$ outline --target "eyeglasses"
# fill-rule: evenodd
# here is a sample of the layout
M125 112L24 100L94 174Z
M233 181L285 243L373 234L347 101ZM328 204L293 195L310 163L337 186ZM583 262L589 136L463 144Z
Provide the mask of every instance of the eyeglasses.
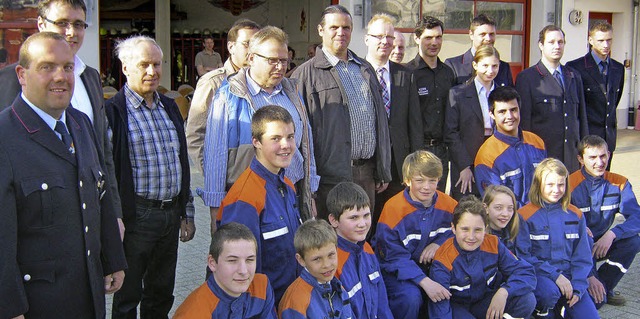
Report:
M280 64L284 66L288 65L289 61L289 59L288 58L278 59L280 58L268 57L264 56L257 53L253 53L253 54L262 58L266 60L271 65L275 65L273 66Z
M76 30L83 30L87 28L88 24L83 21L78 21L72 22L61 20L63 21L54 21L49 19L45 17L43 17L44 20L54 25L59 28L63 29L67 29L71 26Z
M367 34L367 35L375 38L380 41L381 41L386 38L387 41L391 42L395 40L395 38L394 36L380 35Z

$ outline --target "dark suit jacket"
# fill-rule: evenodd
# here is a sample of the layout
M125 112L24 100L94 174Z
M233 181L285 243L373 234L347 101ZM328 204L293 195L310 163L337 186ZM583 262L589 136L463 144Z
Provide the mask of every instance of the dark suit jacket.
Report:
M569 66L562 66L565 91L559 84L541 61L535 65L520 72L517 77L516 88L521 96L520 115L521 119L520 124L521 129L532 132L542 138L545 144L549 157L553 157L562 161L571 173L580 168L577 158L577 146L580 139L588 134L587 119L582 81L579 73Z
M105 170L102 154L96 147L96 137L88 117L75 109L67 109L66 122L74 143L76 154L72 155L54 132L19 96L11 107L0 113L0 178L0 224L3 228L0 232L0 283L0 318L8 318L26 313L27 317L42 318L103 318L105 314L104 283L103 276L126 268L126 261L111 198L106 196L100 199L101 190L98 186L103 177Z
M453 87L449 92L449 97L447 107L445 113L445 141L448 145L452 163L451 168L452 195L458 199L462 196L458 187L453 187L458 180L461 171L467 167L473 168L474 160L479 149L484 142L484 123L482 111L474 81ZM480 194L474 182L472 191L476 194Z
M472 76L473 70L472 64L474 56L471 53L471 49L470 49L461 55L446 59L445 62L454 72L457 85L465 83ZM507 86L505 85L513 86L512 74L508 63L500 60L499 70L498 74L494 80L497 86Z
M104 101L100 78L98 71L86 65L85 71L80 76L87 91L93 110L93 127L98 137L98 146L105 155L105 160L107 167L107 174L112 186L107 195L112 197L114 205L115 213L118 217L122 217L122 213L120 200L115 179L115 172L112 157L112 147L107 132L108 125L104 110ZM0 70L0 110L9 106L20 92L22 88L18 80L15 70L17 63L13 63Z
M584 88L589 134L597 135L606 140L610 152L614 151L616 146L617 128L617 116L616 109L622 95L624 83L624 66L611 58L606 83L601 75L599 67L596 63L590 51L585 56L569 62L566 65L575 69L580 73Z
M115 96L105 102L105 107L108 120L113 133L113 159L115 164L116 174L116 178L119 185L120 196L122 200L123 219L125 224L128 227L135 225L136 219L135 189L129 149L129 141L128 114L126 104L126 99L123 87ZM160 94L160 99L177 131L180 147L179 157L182 171L182 176L180 192L178 196L178 204L180 216L186 216L186 206L190 192L190 176L189 161L187 153L187 147L183 121L182 117L174 100Z
M396 170L392 176L395 181L402 183L402 165L406 156L413 152L422 148L422 120L416 85L411 70L395 62L389 61L389 71L391 82L391 103L389 119L389 131L392 151L392 155L396 165L392 170Z

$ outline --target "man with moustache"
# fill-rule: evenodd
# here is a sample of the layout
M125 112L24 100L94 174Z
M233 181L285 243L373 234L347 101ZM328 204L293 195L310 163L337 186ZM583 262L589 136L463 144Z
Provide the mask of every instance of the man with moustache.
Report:
M537 64L524 70L518 74L516 81L516 88L521 97L520 112L522 129L536 134L543 140L549 156L561 160L570 173L579 169L577 146L581 138L588 134L587 118L582 80L580 74L573 68L561 65L560 61L564 53L565 41L564 32L559 27L552 25L547 25L540 31L538 44L542 54L541 59Z
M194 216L187 215L186 208L190 193L190 173L182 118L175 102L157 92L162 73L163 52L154 40L146 36L134 36L118 43L115 51L122 64L122 71L128 80L115 96L107 101L105 106L113 138L116 172L123 208L126 230L123 244L129 268L122 289L113 297L112 318L136 318L138 303L141 318L167 318L174 301L173 291L177 258L178 240L188 241L193 238L195 231Z
M617 107L622 95L624 84L624 66L610 57L613 33L613 27L607 22L602 21L594 23L590 28L588 40L591 50L584 56L566 64L580 73L584 89L589 134L597 135L605 139L609 148L610 158L607 164L607 171L610 170L613 153L616 147L617 129Z
M109 186L104 177L105 167L102 153L88 117L78 110L69 107L74 88L74 52L63 36L52 32L40 32L29 37L20 48L19 63L15 70L22 89L9 108L0 113L0 202L3 208L0 212L0 270L0 318L105 318L105 293L114 293L122 284L126 263L112 201L110 196L102 196Z
M72 107L86 114L90 120L98 138L97 146L104 154L105 158L107 178L111 187L104 196L112 196L114 214L117 216L121 234L124 235L124 226L122 222L122 213L120 199L115 178L115 170L112 155L112 147L107 132L107 122L104 110L104 101L100 77L97 70L85 64L77 54L83 42L87 26L86 19L86 7L83 0L43 0L38 3L38 10L37 25L40 32L45 31L54 32L63 36L69 44L74 55L74 67L75 86L71 102ZM14 98L21 90L21 86L16 75L15 69L18 63L14 63L0 70L0 110L10 106Z
M317 189L318 181L313 150L310 125L304 105L296 89L296 82L284 77L288 60L288 37L280 28L268 26L255 33L249 43L248 67L240 69L236 74L230 75L218 90L212 104L206 125L206 133L204 147L204 187L198 191L206 206L210 207L213 219L228 190L244 170L250 165L254 152L251 142L251 119L255 111L264 106L274 104L284 107L293 117L295 129L295 148L291 164L285 174L296 186L299 208L304 220L314 216L312 194Z
M469 35L472 42L472 47L461 55L446 59L444 63L452 68L456 77L456 85L462 84L472 77L473 69L472 64L477 49L482 45L494 45L496 38L496 24L494 20L484 14L480 14L471 21ZM496 86L513 86L512 74L508 63L500 60L499 70L498 74L494 80Z
M406 156L422 147L422 123L420 115L419 101L416 87L411 70L395 62L389 60L392 48L394 30L392 17L385 14L375 14L369 22L365 39L365 43L367 47L367 54L366 59L376 71L380 86L385 107L387 111L392 156L391 163L391 172L392 178L386 190L376 195L376 203L374 213L372 217L371 235L375 234L376 224L383 207L387 200L404 189L402 182L402 165Z
M414 59L407 63L407 67L412 69L417 86L423 123L422 148L436 155L442 161L443 172L437 187L439 191L444 192L447 183L449 171L449 156L447 147L443 139L444 135L445 111L450 88L455 85L455 77L451 68L441 61L438 56L442 46L443 24L439 19L429 16L425 16L418 22L414 31L414 40L418 46L418 53Z
M348 49L353 26L351 14L344 6L332 5L323 10L317 30L322 39L322 45L317 48L315 57L298 67L291 76L301 81L300 90L308 110L314 137L313 145L317 153L318 173L321 178L317 194L318 217L328 220L328 212L326 208L326 199L330 190L340 182L351 181L361 186L369 196L371 210L375 207L375 194L384 191L391 178L390 165L391 159L387 116L380 90L380 85L372 67Z

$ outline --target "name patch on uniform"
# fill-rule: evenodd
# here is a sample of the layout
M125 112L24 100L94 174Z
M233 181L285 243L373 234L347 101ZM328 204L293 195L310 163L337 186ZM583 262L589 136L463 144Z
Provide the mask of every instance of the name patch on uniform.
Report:
M569 233L565 234L565 236L567 239L579 239L579 234L577 233Z
M272 231L263 233L263 237L265 241L266 240L281 236L286 234L289 232L287 227L285 225L285 227Z
M369 279L372 281L379 277L379 272L377 271L374 272L368 275Z
M549 235L545 234L541 235L536 235L530 234L530 240L549 240Z
M420 87L422 88L418 88L418 94L421 95L428 95L429 93L429 91L427 87Z

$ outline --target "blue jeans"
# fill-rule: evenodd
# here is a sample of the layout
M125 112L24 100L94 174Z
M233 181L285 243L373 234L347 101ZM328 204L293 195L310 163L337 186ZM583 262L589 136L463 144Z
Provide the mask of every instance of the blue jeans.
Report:
M167 318L174 301L173 292L174 288L180 220L176 204L165 208L149 207L142 203L136 203L136 224L130 227L125 225L124 247L128 268L125 272L125 278L122 288L114 295L112 311L112 318L137 318L136 308L140 303L140 318Z

